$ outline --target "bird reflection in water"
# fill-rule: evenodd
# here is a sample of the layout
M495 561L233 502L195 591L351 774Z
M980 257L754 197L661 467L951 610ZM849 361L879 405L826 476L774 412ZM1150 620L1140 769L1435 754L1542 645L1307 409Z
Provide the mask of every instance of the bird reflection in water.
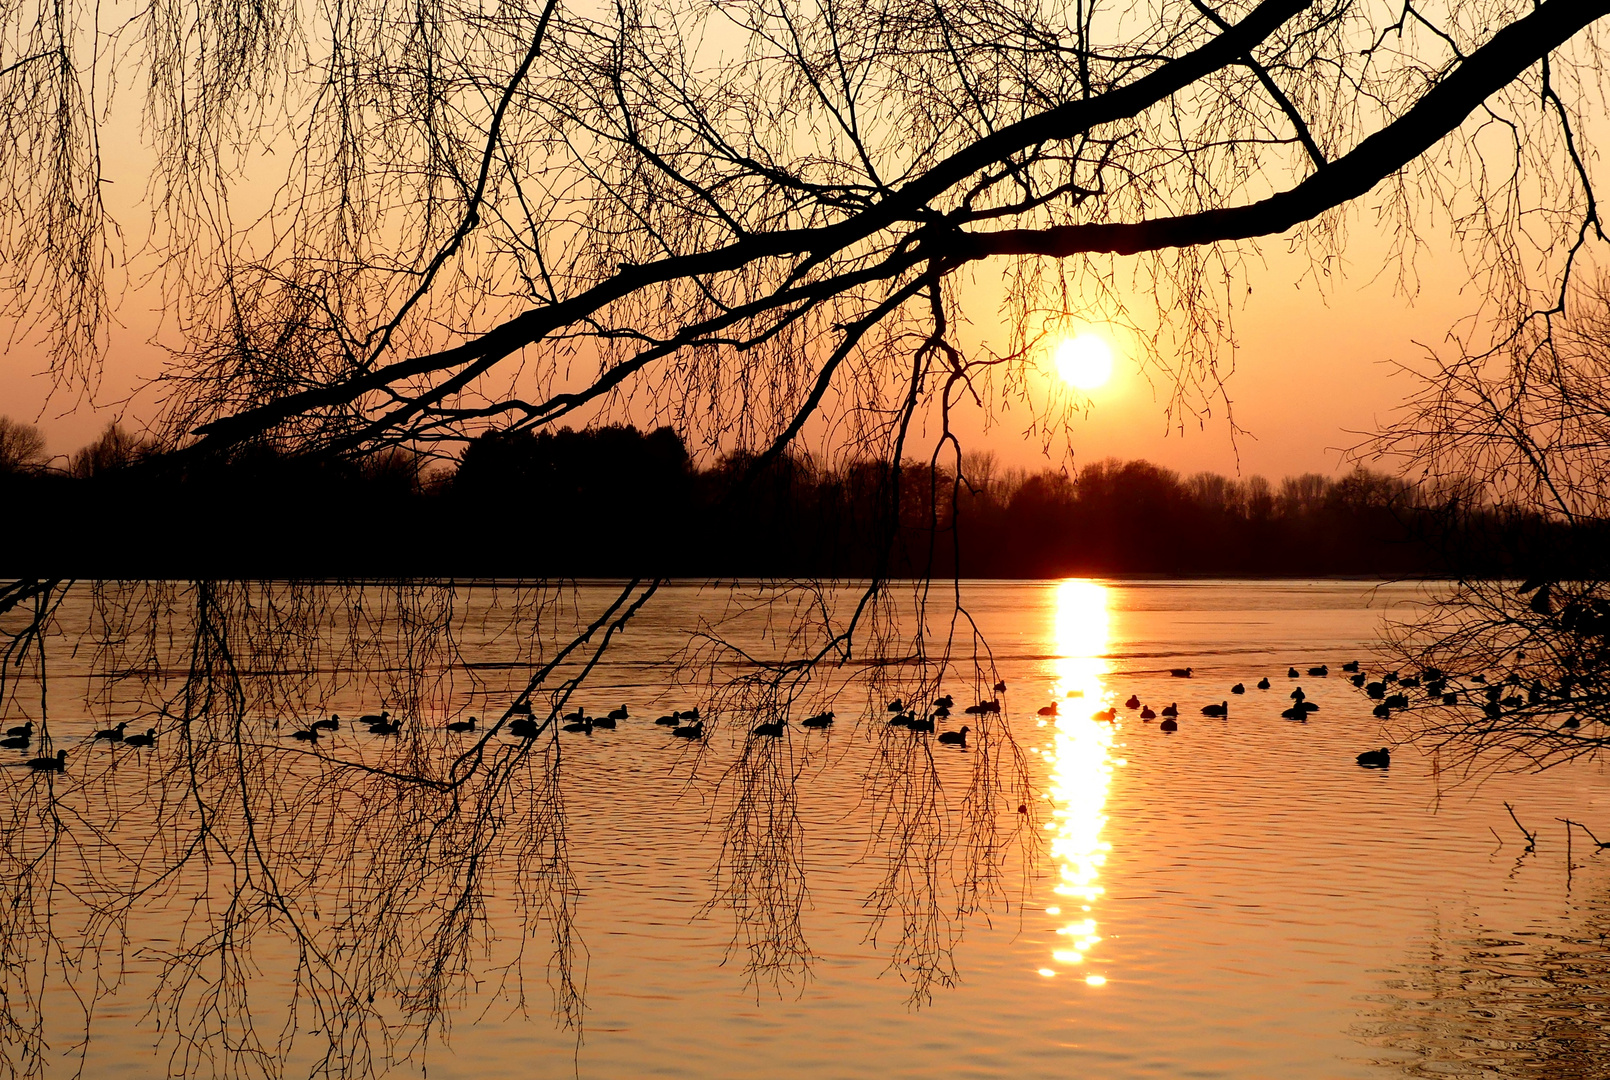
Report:
M1098 880L1112 845L1101 838L1107 819L1104 809L1114 764L1111 754L1116 724L1091 715L1107 707L1111 693L1104 687L1109 639L1108 588L1101 583L1084 580L1066 580L1058 585L1055 608L1056 694L1066 705L1052 720L1049 791L1052 810L1050 851L1059 877L1053 891L1061 902L1046 911L1065 920L1057 932L1064 940L1052 955L1056 967L1041 968L1041 974L1054 975L1059 967L1084 966L1101 940L1093 910L1104 891ZM1087 972L1084 980L1093 987L1105 984L1106 976Z

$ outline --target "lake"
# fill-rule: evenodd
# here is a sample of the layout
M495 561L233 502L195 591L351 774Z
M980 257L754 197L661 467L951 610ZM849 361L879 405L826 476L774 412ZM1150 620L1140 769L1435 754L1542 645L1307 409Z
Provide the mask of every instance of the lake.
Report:
M1472 779L1398 746L1389 769L1358 768L1354 755L1387 741L1366 697L1341 676L1346 660L1372 668L1384 620L1410 618L1436 594L1431 586L1346 581L1073 581L967 583L922 594L908 585L863 613L855 647L838 652L822 618L841 629L860 594L847 587L664 584L600 650L609 621L642 595L608 582L561 587L80 585L4 617L13 634L36 614L44 631L12 654L4 699L6 727L34 720L69 757L60 775L23 767L41 748L10 752L3 851L11 903L1 916L8 1064L52 1076L158 1076L1173 1077L1602 1076L1610 1053L1610 863L1566 817L1610 839L1610 778L1598 763ZM616 728L522 740L485 730L545 667L534 713L627 709ZM890 700L926 705L943 692L956 700L940 731L970 727L965 747L887 725ZM675 739L654 718L698 706L705 740ZM149 750L92 738L118 721L157 732ZM1153 709L1179 704L1177 732L1124 707L1131 693ZM1298 684L1319 708L1303 723L1280 717ZM344 726L314 743L289 737L332 711ZM371 736L352 719L384 709L401 731ZM806 669L788 661L820 652L846 662ZM749 733L755 723L787 719L780 739ZM581 649L558 651L595 619L600 628ZM830 708L832 728L808 731L800 721ZM991 697L1001 713L967 716L962 708Z

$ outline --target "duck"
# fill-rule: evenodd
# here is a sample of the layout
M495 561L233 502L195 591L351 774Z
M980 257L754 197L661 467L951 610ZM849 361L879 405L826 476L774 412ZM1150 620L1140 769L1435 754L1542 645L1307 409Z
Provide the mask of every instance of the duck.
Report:
M835 715L831 710L805 718L801 723L803 727L814 729L824 729L833 725Z
M1131 710L1139 709L1142 705L1137 695L1132 695L1125 701L1125 707Z
M1115 722L1117 717L1117 711L1114 707L1099 711L1093 713L1090 719L1110 723Z
M523 739L531 739L536 737L539 732L538 725L534 719L521 717L511 721L508 728L510 734Z
M25 735L18 735L0 739L0 748L13 749L27 749L31 743L31 736Z
M587 718L583 709L578 708L572 712L564 715L561 719L568 722L580 722L586 720Z
M1270 690L1271 684L1268 678L1264 676L1256 685L1259 690Z
M956 731L949 731L939 734L938 741L943 744L965 746L967 733L972 729L965 725Z
M685 710L677 714L681 719L691 721L698 722L700 718L699 708L696 706L688 710Z
M338 714L332 714L330 718L317 720L309 726L313 729L318 730L335 731L340 729L340 719Z
M680 722L679 714L674 712L659 717L655 719L654 724L660 726L677 726Z
M1170 669L1170 673L1171 677L1180 678L1192 678L1194 669L1191 667L1179 668Z
M608 713L608 718L615 721L629 719L628 707L624 704Z
M1178 713L1177 701L1164 708L1161 712L1164 717L1177 717Z
M698 740L703 738L704 733L702 719L690 725L677 727L670 733L675 737L686 739Z
M127 725L127 721L121 721L113 728L100 730L95 733L92 740L104 740L112 742L121 742L124 738L124 731Z
M1320 666L1311 667L1307 670L1307 674L1311 677L1328 677L1328 665L1321 664Z
M1053 701L1052 703L1039 709L1037 714L1041 717L1054 717L1058 715L1058 704Z
M367 714L358 718L358 722L364 724L372 726L378 724L383 725L389 723L389 711L383 710L378 714Z
M1356 660L1342 663L1341 670L1345 672L1355 673L1360 671L1360 662Z
M1367 675L1363 673L1358 673L1351 676L1350 680L1355 687L1362 687L1365 683L1367 679Z
M758 736L778 738L782 735L787 722L786 718L771 722L764 722L752 728L752 734Z
M30 769L37 772L65 772L66 750L58 750L54 757L43 757L32 759L27 763Z
M533 716L533 711L530 701L526 699L520 699L511 704L508 711L511 715Z
M1294 700L1300 702L1306 698L1306 695L1301 686L1299 684L1289 696Z
M472 716L469 720L453 722L446 725L446 730L450 732L454 732L458 733L474 731L478 722L478 718Z
M321 730L314 728L308 728L294 731L291 737L299 741L310 742L315 742L321 737Z
M378 723L369 725L369 730L371 734L384 736L396 734L400 729L399 723L387 723Z
M909 727L914 719L910 714L902 713L888 720L887 726L892 727Z
M954 704L954 700L951 695L947 694L935 699L934 706L936 710L941 709L949 710Z
M1148 706L1141 710L1140 715L1143 721L1149 721L1156 718L1156 713Z
M19 726L13 726L5 731L6 737L31 737L34 725L32 720L30 720Z
M1288 678L1297 678L1301 677L1299 671L1294 667L1289 667L1287 675Z
M1245 687L1242 683L1237 683L1229 690L1233 694L1241 695L1246 692Z
M886 711L896 713L904 712L904 703L902 698L897 698L890 701L886 704Z
M1007 684L1003 679L995 683L993 687L993 692L998 694L1007 692Z
M1165 732L1172 732L1177 731L1178 727L1177 721L1171 718L1168 718L1163 720L1159 726L1159 729Z
M585 733L590 735L593 729L593 723L584 716L580 719L572 721L563 725L563 730L573 732Z
M914 732L921 733L931 733L935 731L936 727L936 721L932 718L924 719L912 718L907 727Z
M595 728L607 730L614 730L617 726L617 718L612 714L606 716L591 718L591 726Z
M1201 712L1204 716L1215 717L1227 717L1228 709L1227 700L1217 705L1210 704L1201 708Z
M150 728L143 734L130 735L125 738L125 745L140 748L148 748L154 746L156 732L154 728Z
M1378 750L1366 751L1357 755L1356 760L1359 766L1374 768L1386 768L1390 766L1390 753L1388 747L1383 747Z

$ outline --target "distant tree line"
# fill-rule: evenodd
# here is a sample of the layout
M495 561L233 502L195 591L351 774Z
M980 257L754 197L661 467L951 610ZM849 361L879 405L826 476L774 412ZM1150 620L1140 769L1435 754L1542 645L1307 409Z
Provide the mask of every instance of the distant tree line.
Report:
M236 448L225 460L166 455L115 425L60 465L48 461L35 429L0 417L0 501L9 523L0 537L0 572L81 576L360 576L402 574L468 576L854 576L930 574L1012 578L1092 574L1301 576L1306 575L1525 575L1545 550L1554 572L1596 563L1610 546L1599 522L1570 523L1487 503L1480 489L1440 483L1433 489L1361 468L1337 480L1311 473L1278 482L1201 473L1187 477L1144 461L1103 460L1074 470L1005 470L988 454L966 455L960 472L920 462L852 461L831 469L797 456L728 455L700 468L671 428L643 432L629 426L493 433L473 440L457 462L444 465L402 449L337 461L287 456L263 447Z

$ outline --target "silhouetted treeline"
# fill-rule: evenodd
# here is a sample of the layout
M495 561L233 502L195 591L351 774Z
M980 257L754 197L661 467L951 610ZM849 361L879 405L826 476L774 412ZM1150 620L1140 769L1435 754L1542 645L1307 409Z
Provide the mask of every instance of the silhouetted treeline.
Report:
M1086 574L1305 576L1310 575L1502 575L1534 571L1532 552L1548 551L1552 573L1569 573L1560 560L1596 563L1609 548L1602 523L1570 525L1483 504L1478 489L1425 491L1396 478L1360 470L1337 480L1310 474L1272 484L1259 477L1234 480L1208 473L1187 477L1142 461L1103 461L1072 471L1002 471L988 454L967 458L963 478L923 463L856 462L831 470L792 456L763 460L737 453L700 469L670 428L644 433L630 427L488 434L471 443L456 464L441 465L399 449L352 461L309 460L258 448L213 461L161 455L113 426L60 469L51 469L23 426L3 422L0 443L26 452L0 454L0 500L7 523L0 538L0 573L91 577L326 576L849 576L935 574L974 577L1041 577Z

